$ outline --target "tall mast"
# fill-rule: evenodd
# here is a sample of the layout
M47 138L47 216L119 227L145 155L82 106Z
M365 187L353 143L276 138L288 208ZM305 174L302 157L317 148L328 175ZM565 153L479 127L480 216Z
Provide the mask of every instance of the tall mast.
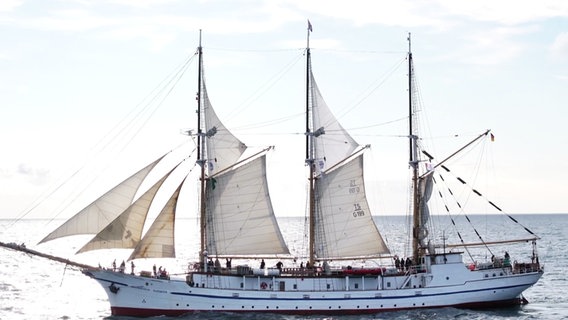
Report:
M311 77L311 55L310 51L309 38L312 28L310 21L308 19L306 55L306 163L309 167L309 246L309 262L312 267L315 261L315 245L314 241L315 233L315 208L314 179L313 138L313 134L310 125L310 89L311 85L310 81Z
M414 134L413 121L414 114L413 101L413 89L412 85L413 75L413 66L411 46L411 35L409 32L408 37L408 94L409 108L409 163L412 169L412 204L413 226L412 238L413 258L414 263L418 263L419 259L419 240L418 238L420 226L419 198L418 181L418 174L417 141L418 137Z
M197 108L198 121L197 125L198 129L197 137L198 141L197 146L197 155L198 159L197 161L201 168L200 179L200 241L201 245L200 250L201 260L204 266L206 265L206 247L205 230L206 226L205 211L206 207L205 188L205 162L206 162L204 153L205 141L205 137L202 131L201 123L202 105L201 93L202 87L202 56L201 33L201 29L199 35L198 58L198 89L197 96L198 110Z

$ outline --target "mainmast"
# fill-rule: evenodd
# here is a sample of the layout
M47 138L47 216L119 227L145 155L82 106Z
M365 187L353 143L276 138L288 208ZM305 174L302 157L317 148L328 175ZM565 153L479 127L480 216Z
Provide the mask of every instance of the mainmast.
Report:
M312 28L310 21L308 19L306 55L306 163L309 167L309 193L308 197L309 209L309 262L312 267L315 261L315 244L314 240L315 236L315 213L314 172L314 152L313 133L310 127L310 89L311 85L310 81L311 61L310 53L309 38Z
M203 133L201 125L202 103L201 95L202 93L202 56L201 33L200 29L198 52L198 80L197 103L197 109L198 121L197 125L198 129L197 136L198 141L197 144L197 161L201 168L200 177L200 241L201 245L200 250L201 260L204 266L206 265L206 240L205 236L206 230L206 216L205 177L205 162L206 162L204 153L205 145L205 137Z
M418 166L419 163L417 141L418 137L414 133L413 122L414 114L413 89L412 85L413 79L413 66L411 46L411 34L409 33L407 38L408 42L408 90L409 112L409 164L412 170L412 204L413 226L412 238L413 258L414 263L419 263L419 239L418 239L420 228L420 214L419 205L420 197L418 187L418 179L419 175Z

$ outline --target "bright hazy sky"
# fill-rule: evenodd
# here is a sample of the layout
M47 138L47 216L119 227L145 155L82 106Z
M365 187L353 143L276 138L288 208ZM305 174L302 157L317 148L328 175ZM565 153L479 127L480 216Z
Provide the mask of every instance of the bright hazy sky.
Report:
M144 110L144 98L195 51L202 28L206 78L212 103L225 125L248 145L255 147L275 145L277 149L268 155L268 173L275 210L280 215L303 215L305 179L304 170L304 106L306 26L308 18L313 26L310 41L314 73L328 105L359 143L373 145L366 163L373 169L367 187L375 213L404 213L406 209L407 148L405 139L407 106L406 70L407 34L412 33L412 47L426 124L429 151L439 160L487 129L492 129L496 141L486 145L489 160L481 165L495 169L490 178L477 181L476 189L495 193L487 197L509 213L566 213L568 142L565 130L568 112L568 2L561 0L521 1L409 1L248 0L244 1L124 0L1 0L0 9L0 217L18 216L80 167L92 168L99 156L101 138L133 113L153 114L134 141L137 146L129 153L104 150L119 163L131 163L129 170L112 177L121 180L148 160L188 139L178 133L184 128L195 128L195 59L169 98L154 111ZM40 206L34 216L48 215L48 210ZM91 200L93 193L72 190ZM123 131L113 141L131 138ZM65 199L62 187L53 198Z

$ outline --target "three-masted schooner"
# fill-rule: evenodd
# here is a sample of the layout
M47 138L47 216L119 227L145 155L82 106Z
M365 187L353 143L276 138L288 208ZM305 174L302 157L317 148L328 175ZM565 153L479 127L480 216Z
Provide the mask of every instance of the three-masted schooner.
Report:
M309 239L308 265L297 268L273 268L257 269L244 265L222 268L211 260L221 258L274 258L289 254L272 207L267 185L266 150L245 159L241 158L247 147L227 129L215 114L208 97L204 79L201 40L197 52L199 57L198 88L197 162L200 168L200 245L199 260L183 278L163 277L143 272L137 275L99 268L84 268L83 273L100 283L107 293L113 315L136 316L178 315L194 312L261 312L295 314L357 314L418 308L452 307L485 307L520 304L522 292L537 282L544 272L537 260L524 263L494 263L479 265L465 265L460 251L441 252L426 239L427 203L432 187L432 176L437 166L423 167L426 162L419 159L418 135L413 125L412 81L413 77L412 52L408 53L409 75L409 134L413 221L413 256L409 268L392 268L392 257L371 215L363 179L363 153L368 146L360 146L337 121L323 99L312 72L308 30L306 81L306 144L305 161L309 171L308 181ZM157 191L174 169L163 176L138 198L133 199L143 180L162 158L159 158L99 198L46 237L43 241L80 233L96 234L79 252L108 248L129 248L133 250L130 259L175 257L174 226L177 202L181 186L174 191L156 219L143 236L144 225L150 205ZM387 267L355 268L340 265L341 260L370 259L388 258ZM91 219L93 215L103 214L105 219ZM537 236L524 241L537 242Z

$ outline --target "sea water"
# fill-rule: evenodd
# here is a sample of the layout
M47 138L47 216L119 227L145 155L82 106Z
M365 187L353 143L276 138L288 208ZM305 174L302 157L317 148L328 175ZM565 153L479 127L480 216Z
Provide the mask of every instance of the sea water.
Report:
M447 308L404 311L355 316L294 316L271 314L222 314L200 313L174 319L292 319L338 319L342 320L361 319L549 319L568 319L568 280L565 273L568 256L566 245L568 241L568 215L533 214L513 216L523 226L505 225L502 216L476 216L471 218L473 225L486 241L505 235L520 237L516 232L525 226L541 238L537 243L540 263L545 265L545 273L539 282L523 294L530 304L520 307L491 310L474 310ZM10 250L0 249L0 319L106 319L119 320L131 318L110 316L110 309L105 292L100 285L81 273L77 268L66 266L60 263ZM62 221L30 220L0 220L0 242L26 243L26 247L97 266L110 267L114 260L119 265L129 254L126 250L96 251L74 256L73 254L90 238L81 236L55 240L41 245L36 244ZM178 247L176 260L136 260L135 272L152 269L153 264L164 267L172 274L183 274L188 264L195 262L198 249L197 237L198 223L194 220L183 220L176 225ZM406 239L408 218L401 216L377 217L377 223L393 254L406 255L409 250ZM304 217L279 218L286 242L295 255L305 249ZM456 242L458 234L467 240L465 229L470 224L467 220L455 218L454 222L464 230L454 231L452 221L447 218L438 218L443 230L438 232L440 239L449 243ZM525 243L518 248L512 247L509 251L513 260L530 261L531 245ZM486 258L483 253L465 252L464 257L470 257L479 261ZM233 265L244 263L257 267L254 261L234 261ZM494 249L493 254L501 255L505 249ZM293 266L293 260L284 260L285 266ZM125 271L131 272L128 263ZM156 319L173 319L165 316ZM296 264L302 260L300 255Z

